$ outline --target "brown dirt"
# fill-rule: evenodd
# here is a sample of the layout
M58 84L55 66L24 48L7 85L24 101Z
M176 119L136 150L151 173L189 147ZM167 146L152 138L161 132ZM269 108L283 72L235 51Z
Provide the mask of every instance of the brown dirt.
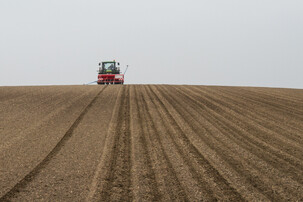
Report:
M147 85L122 85L120 86L60 86L38 87L0 87L0 201L147 201L213 201L217 200L234 201L303 201L303 90L293 89L238 87Z

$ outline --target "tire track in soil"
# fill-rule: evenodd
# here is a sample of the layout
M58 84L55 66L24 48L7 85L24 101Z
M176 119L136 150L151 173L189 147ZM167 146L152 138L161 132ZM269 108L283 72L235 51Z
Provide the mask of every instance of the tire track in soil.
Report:
M97 94L92 100L83 110L78 117L73 123L64 135L59 141L56 145L42 161L31 171L13 187L5 194L1 196L0 201L10 201L11 198L14 198L15 193L16 194L30 183L41 170L51 161L53 157L57 155L61 149L70 138L73 134L73 132L77 127L85 115L97 99L100 94L105 90L107 86L104 86Z
M119 110L119 114L116 131L115 140L112 153L113 154L111 163L109 169L110 169L109 178L105 187L101 193L101 199L105 201L113 200L117 201L119 200L130 201L132 200L131 185L131 148L130 125L130 117L129 86L123 86L123 90L121 99L122 103Z
M28 119L23 120L34 130L28 131L25 128L26 134L22 132L18 133L18 129L23 129L23 126L15 126L17 133L14 133L16 137L21 136L21 138L13 144L6 150L0 150L0 197L6 193L22 179L42 161L56 145L88 104L97 95L101 88L99 86L95 87L86 87L86 91L83 92L84 87L74 88L78 95L84 95L80 97L76 96L71 97L70 93L64 97L67 101L64 106L55 106L49 117L43 120L37 125ZM13 124L9 124L9 126L16 125L14 122ZM34 125L38 126L36 128L32 127ZM52 92L46 94L52 94ZM36 116L33 113L32 116ZM26 186L27 189L30 186ZM103 92L101 97L103 96ZM20 114L21 118L22 114Z
M149 88L150 91L153 95L163 110L162 115L163 120L167 119L167 125L171 127L171 132L169 129L167 132L170 136L174 143L174 144L178 151L183 157L187 165L189 165L191 171L195 179L198 180L200 189L204 189L207 194L209 198L206 200L213 200L244 201L244 198L231 186L210 163L199 151L188 138L174 118L171 113L163 102L153 90ZM179 108L177 106L176 110Z
M130 116L130 107L129 86L123 85L125 86L121 86L122 91L121 97L117 97L117 101L109 127L104 149L101 159L99 163L88 195L86 200L89 201L128 201L132 201L131 180L131 149Z

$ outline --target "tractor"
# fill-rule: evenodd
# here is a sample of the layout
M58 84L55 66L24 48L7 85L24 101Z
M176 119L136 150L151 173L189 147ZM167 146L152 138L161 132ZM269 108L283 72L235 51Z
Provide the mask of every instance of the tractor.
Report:
M121 74L120 69L120 67L118 67L120 64L114 60L112 61L99 62L98 78L97 83L101 85L110 84L124 84L124 74Z

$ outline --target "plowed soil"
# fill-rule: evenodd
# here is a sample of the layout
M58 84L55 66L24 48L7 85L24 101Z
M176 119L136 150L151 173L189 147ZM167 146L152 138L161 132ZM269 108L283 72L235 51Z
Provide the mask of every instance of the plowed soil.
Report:
M0 87L0 201L161 201L288 201L303 201L303 90L295 89L236 87L150 85L118 85L116 86L60 86L38 87Z

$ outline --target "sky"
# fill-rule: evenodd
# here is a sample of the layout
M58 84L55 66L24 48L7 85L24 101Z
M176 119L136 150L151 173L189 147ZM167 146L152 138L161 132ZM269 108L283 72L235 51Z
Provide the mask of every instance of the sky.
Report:
M122 71L129 64L125 77L125 84L182 84L205 85L281 87L290 88L303 88L303 0L155 0L151 1L139 0L0 0L0 86L47 85L71 85L88 83L97 79L97 70L99 61L115 60L120 62Z

